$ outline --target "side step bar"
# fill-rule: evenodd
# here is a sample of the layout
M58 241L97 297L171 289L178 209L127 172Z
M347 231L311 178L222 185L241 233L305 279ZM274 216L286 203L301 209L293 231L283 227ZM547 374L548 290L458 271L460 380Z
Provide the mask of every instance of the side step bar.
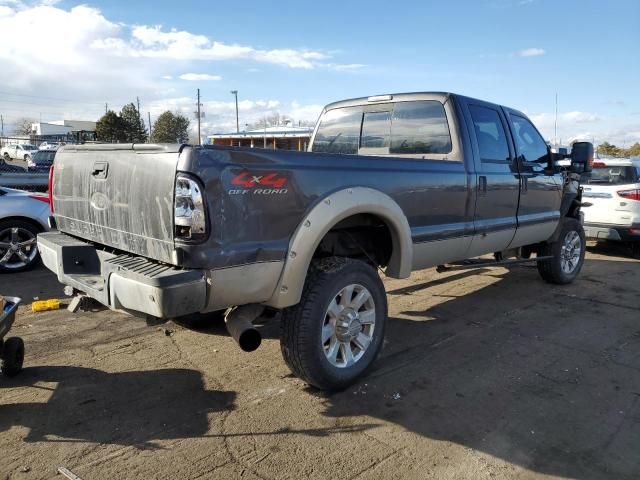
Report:
M438 265L436 269L437 273L442 273L448 271L465 270L478 268L502 266L515 265L541 261L544 260L552 259L552 256L540 256L524 259L511 259L498 261L490 259L472 259L445 265Z

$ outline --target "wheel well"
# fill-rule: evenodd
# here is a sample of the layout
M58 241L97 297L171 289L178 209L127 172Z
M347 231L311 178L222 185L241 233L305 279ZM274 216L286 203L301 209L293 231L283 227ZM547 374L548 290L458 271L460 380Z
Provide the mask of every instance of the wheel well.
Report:
M393 251L392 234L387 224L379 217L373 214L356 214L340 221L327 232L320 242L313 255L314 259L336 256L361 259L377 267L387 267Z
M15 216L12 216L8 217L0 218L0 224L1 222L10 221L20 221L31 224L32 225L37 228L38 232L43 232L45 229L41 224L33 219L28 217Z

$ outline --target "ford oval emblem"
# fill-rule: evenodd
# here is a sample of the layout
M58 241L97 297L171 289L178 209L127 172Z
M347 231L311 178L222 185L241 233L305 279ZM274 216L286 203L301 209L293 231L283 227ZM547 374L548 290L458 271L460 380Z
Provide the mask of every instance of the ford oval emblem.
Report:
M100 192L96 192L92 194L90 203L93 208L101 211L107 209L110 203L109 198L104 194Z

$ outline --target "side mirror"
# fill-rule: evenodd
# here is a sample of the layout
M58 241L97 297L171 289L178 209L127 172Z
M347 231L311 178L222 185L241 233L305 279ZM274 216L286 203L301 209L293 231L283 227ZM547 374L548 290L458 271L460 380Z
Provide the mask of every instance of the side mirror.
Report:
M572 147L571 156L571 170L576 173L587 173L592 171L594 155L594 148L592 143L588 142L575 142Z

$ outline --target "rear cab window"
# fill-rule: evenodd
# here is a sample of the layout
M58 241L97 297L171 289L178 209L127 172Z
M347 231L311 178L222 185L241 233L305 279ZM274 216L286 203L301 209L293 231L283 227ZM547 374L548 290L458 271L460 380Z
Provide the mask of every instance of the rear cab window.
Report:
M511 160L507 138L504 125L497 110L488 107L470 104L468 107L472 119L478 146L481 161L489 163L505 163Z
M406 156L440 155L445 156L453 151L452 138L445 108L441 102L434 100L416 100L410 101L351 107L336 108L325 113L319 125L312 146L312 152L349 154Z
M619 185L634 184L639 182L639 172L637 168L632 165L594 165L590 175L585 179L585 183L592 185L601 185L605 186L610 185Z

